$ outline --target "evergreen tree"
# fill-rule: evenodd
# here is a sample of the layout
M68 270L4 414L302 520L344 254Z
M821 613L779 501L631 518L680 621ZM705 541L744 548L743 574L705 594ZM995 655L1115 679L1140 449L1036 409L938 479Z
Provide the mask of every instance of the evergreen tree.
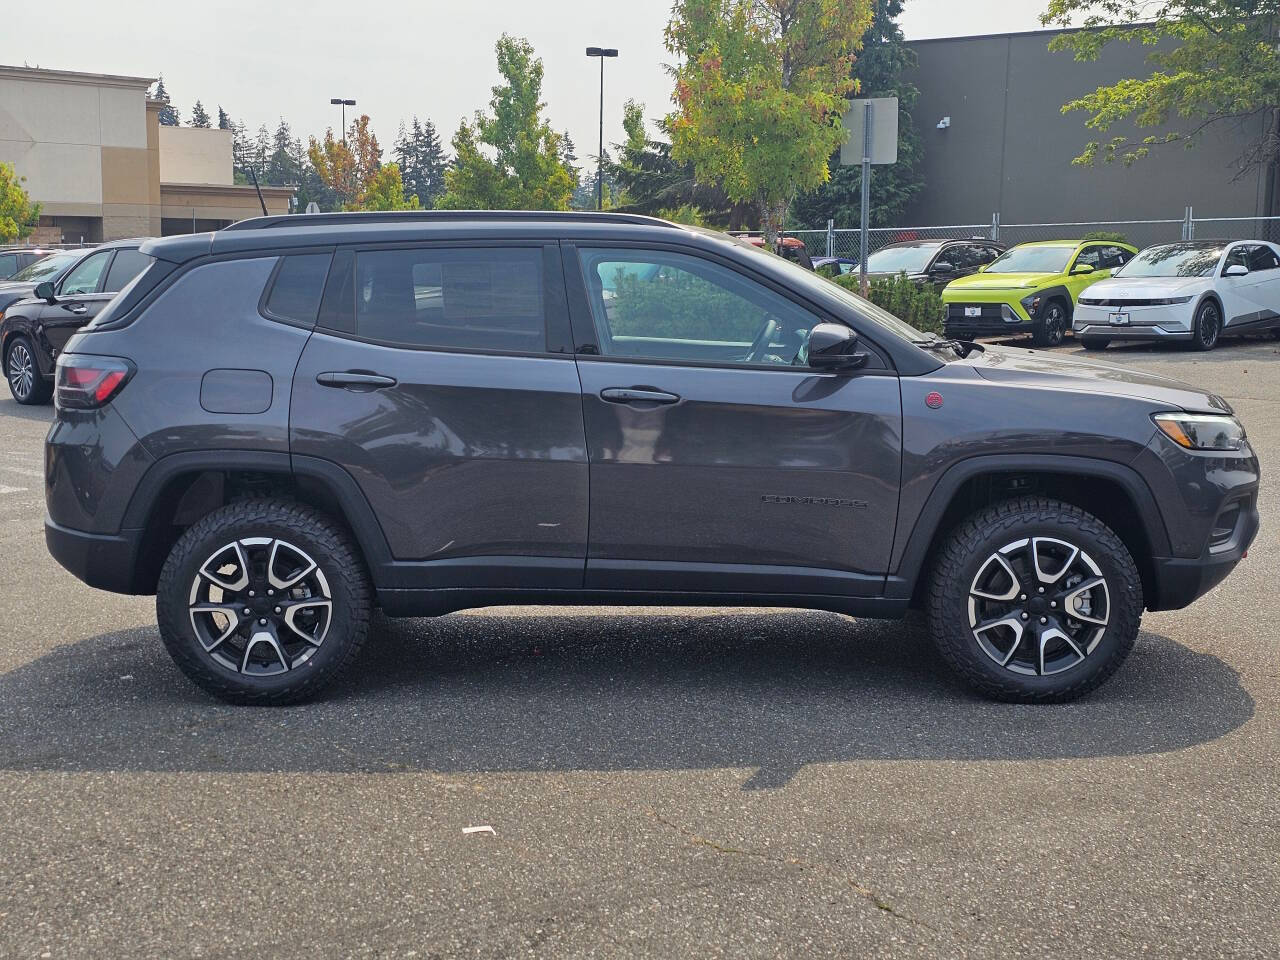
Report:
M251 163L256 172L260 183L266 183L268 162L272 154L272 139L271 134L266 125L261 124L251 148Z
M192 110L190 126L198 128L211 128L211 120L210 116L203 106L201 101L197 100Z
M907 208L922 187L922 177L916 168L922 155L922 144L910 116L920 92L903 77L916 63L916 55L907 45L897 19L902 12L903 0L876 0L874 21L863 37L863 48L851 71L859 83L858 97L896 96L899 100L899 139L897 164L873 167L870 188L871 200L869 218L872 226L899 224ZM833 219L838 227L854 227L861 221L861 168L857 166L840 166L838 154L831 158L831 179L816 189L797 198L791 209L791 225L800 228L824 229L828 219Z
M448 162L436 127L430 120L420 121L415 114L408 128L402 122L393 150L395 161L400 171L406 197L416 196L422 208L433 207L436 198L444 192L444 174L448 167Z
M231 119L220 104L218 107L218 128L225 130L231 129Z
M293 137L291 126L281 117L279 123L272 137L270 152L266 165L263 182L273 185L282 186L299 184L302 178L303 156L303 149L300 141Z
M150 95L151 99L162 101L163 105L159 112L159 121L161 125L177 126L181 123L178 111L172 106L169 95L164 84L162 75L158 80Z

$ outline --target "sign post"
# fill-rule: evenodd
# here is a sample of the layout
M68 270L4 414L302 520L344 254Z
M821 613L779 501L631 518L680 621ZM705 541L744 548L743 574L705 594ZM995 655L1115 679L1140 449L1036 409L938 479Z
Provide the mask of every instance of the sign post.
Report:
M850 134L841 149L841 165L861 164L860 290L864 298L868 292L867 262L869 253L869 214L871 166L896 163L898 139L898 98L891 97L850 101L849 109L842 118L842 125Z

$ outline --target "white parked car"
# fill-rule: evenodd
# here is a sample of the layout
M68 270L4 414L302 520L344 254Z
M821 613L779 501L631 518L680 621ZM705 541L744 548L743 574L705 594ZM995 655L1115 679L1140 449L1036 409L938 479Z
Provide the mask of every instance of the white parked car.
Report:
M1103 349L1113 340L1155 339L1188 341L1199 350L1213 349L1222 334L1268 331L1280 334L1280 247L1268 242L1207 240L1179 242L1148 247L1110 277L1086 288L1078 299L1073 318L1073 333L1086 349Z

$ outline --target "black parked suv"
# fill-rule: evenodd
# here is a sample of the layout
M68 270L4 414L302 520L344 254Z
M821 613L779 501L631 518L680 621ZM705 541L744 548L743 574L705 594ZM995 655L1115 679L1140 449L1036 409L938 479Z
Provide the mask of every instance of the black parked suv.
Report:
M93 248L54 254L30 266L9 284L0 284L0 357L10 391L16 401L23 404L46 404L53 390L54 363L59 352L74 333L91 320L150 263L150 257L138 251L143 239L119 240Z
M511 602L786 605L892 619L923 606L942 655L973 688L1014 701L1064 701L1095 688L1116 669L1134 644L1142 611L1183 607L1222 580L1244 555L1257 529L1258 462L1226 401L1185 385L1099 363L947 341L923 334L824 279L740 240L642 217L580 214L420 213L261 218L216 233L152 241L141 248L155 262L64 349L57 366L57 418L46 439L47 545L63 566L96 588L156 596L160 635L180 668L206 691L239 703L298 701L326 686L366 640L372 609L409 617Z

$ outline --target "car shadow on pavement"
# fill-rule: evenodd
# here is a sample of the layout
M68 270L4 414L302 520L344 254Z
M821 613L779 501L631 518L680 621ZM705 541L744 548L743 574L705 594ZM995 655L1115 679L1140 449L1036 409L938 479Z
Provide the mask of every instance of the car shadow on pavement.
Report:
M117 632L62 647L0 678L0 769L71 771L232 771L340 772L425 770L457 772L759 768L743 789L782 786L807 763L887 759L1021 760L1132 755L1176 750L1220 738L1252 718L1255 704L1226 663L1155 634L1143 633L1129 661L1108 685L1074 705L1029 707L987 702L955 686L917 628L801 611L650 615L572 611L535 616L485 613L381 624L347 678L318 702L286 708L237 708L214 701L186 682L169 660L153 627Z
M13 418L51 423L54 419L55 415L54 407L50 404L40 405L23 405L6 397L0 400L0 415Z

